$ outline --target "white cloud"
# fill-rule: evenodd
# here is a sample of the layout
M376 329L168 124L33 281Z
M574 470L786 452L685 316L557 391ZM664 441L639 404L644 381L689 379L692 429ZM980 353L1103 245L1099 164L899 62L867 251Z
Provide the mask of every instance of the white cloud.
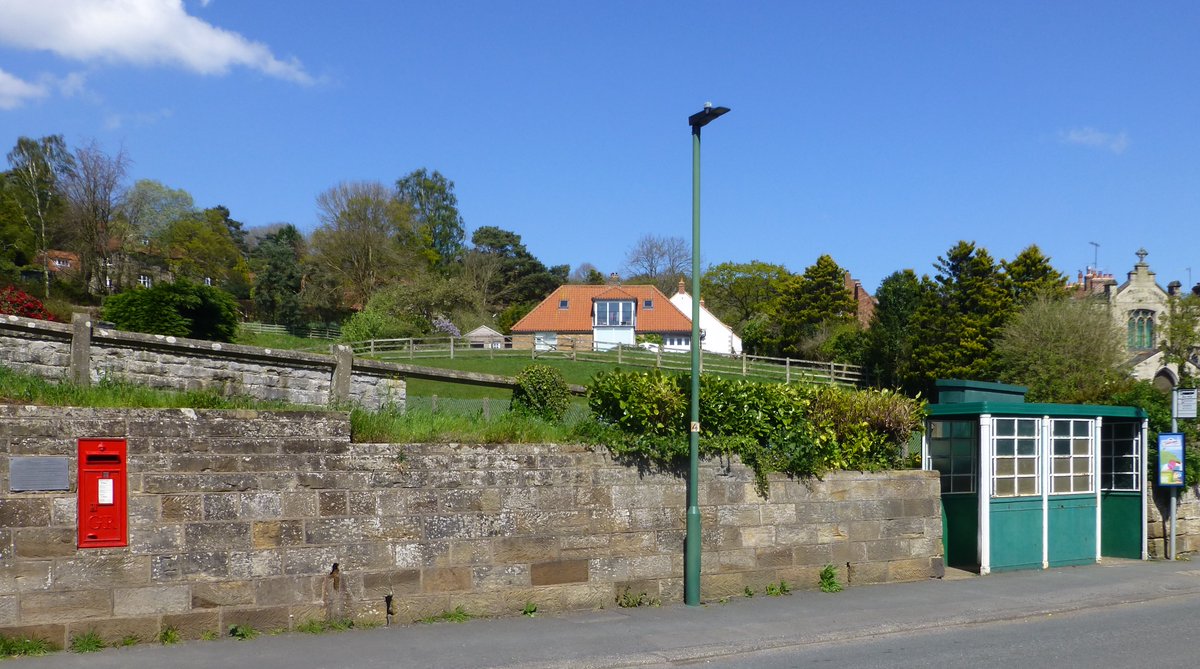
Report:
M297 59L280 60L265 44L249 40L237 33L219 28L188 14L181 0L56 0L52 1L0 0L0 43L19 48L50 51L63 57L86 62L96 61L177 66L205 75L226 74L232 67L248 67L277 78L309 85L314 81Z
M31 83L23 80L0 69L0 109L8 110L17 108L29 100L43 97L48 93L44 85Z
M1081 127L1059 132L1059 142L1067 144L1107 150L1117 154L1123 153L1130 144L1127 134L1123 131L1119 133L1104 132L1091 127Z
M157 111L149 112L140 112L129 114L120 114L116 113L108 115L105 119L104 124L106 129L111 130L115 130L129 124L136 126L141 126L150 125L162 120L169 118L173 115L173 110L164 108Z

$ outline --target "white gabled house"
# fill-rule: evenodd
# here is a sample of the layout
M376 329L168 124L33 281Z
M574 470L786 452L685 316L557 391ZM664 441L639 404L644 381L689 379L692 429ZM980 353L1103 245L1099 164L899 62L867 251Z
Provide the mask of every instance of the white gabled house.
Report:
M699 307L700 319L700 328L702 332L701 349L707 352L729 355L740 355L742 351L742 342L740 337L736 334L705 307L703 298L701 298ZM692 312L692 296L686 292L685 283L682 279L678 283L677 292L669 299L690 320Z

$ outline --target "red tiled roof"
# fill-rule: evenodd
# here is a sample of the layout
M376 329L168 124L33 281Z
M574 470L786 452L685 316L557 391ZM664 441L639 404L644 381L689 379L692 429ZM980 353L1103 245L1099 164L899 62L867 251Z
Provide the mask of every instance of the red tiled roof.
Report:
M598 300L635 300L636 333L691 332L691 321L654 285L562 285L510 329L515 333L546 332L569 333L587 333L593 330L593 301ZM644 309L645 300L651 300L654 308ZM567 300L567 309L558 308L562 300Z

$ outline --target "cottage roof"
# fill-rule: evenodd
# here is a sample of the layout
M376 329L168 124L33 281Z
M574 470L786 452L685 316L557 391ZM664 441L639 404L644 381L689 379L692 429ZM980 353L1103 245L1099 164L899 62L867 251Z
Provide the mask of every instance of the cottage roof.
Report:
M593 305L596 300L626 300L635 302L636 324L635 333L691 332L691 321L654 285L583 285L562 285L510 329L515 333L547 332L570 333L587 333L593 330ZM645 308L647 300L651 302L651 308Z

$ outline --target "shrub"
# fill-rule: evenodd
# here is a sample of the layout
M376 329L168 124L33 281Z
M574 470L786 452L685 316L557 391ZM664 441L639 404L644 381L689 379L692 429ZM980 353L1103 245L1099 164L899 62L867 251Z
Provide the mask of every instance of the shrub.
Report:
M139 332L192 338L213 341L232 342L236 334L239 317L236 301L233 296L215 287L195 284L182 279L170 283L162 283L147 289L136 289L108 297L101 312L104 318L113 322L118 328Z
M570 389L560 370L544 365L529 365L515 376L516 385L512 393L512 410L517 413L534 416L553 422L561 421L570 405Z
M860 391L831 386L817 387L763 383L703 375L700 386L701 455L736 456L755 471L760 488L765 490L767 473L775 471L797 476L820 476L824 471L844 469L871 470L900 466L901 448L923 423L923 404L889 391ZM677 464L688 453L688 374L668 376L656 370L648 373L627 373L619 371L597 374L588 391L589 406L600 423L581 430L579 435L590 442L606 444L616 455L638 457L662 464Z
M6 314L35 319L53 321L57 320L45 307L41 301L25 292L10 285L0 291L0 314Z

